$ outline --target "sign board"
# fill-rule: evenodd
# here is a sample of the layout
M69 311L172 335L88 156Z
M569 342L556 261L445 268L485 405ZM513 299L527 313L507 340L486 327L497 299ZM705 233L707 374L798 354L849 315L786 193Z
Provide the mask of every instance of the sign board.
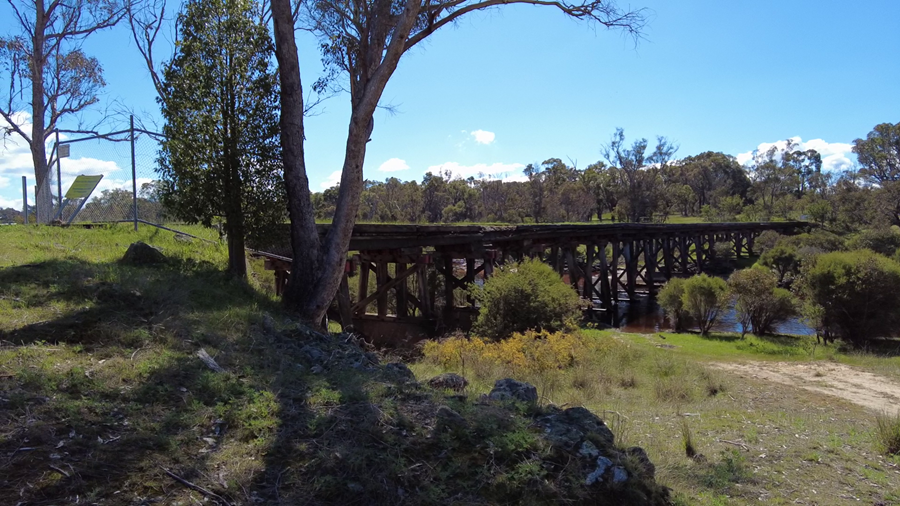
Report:
M72 200L87 198L92 193L100 181L103 177L103 175L95 176L78 175L65 195L65 199Z
M62 144L58 145L58 158L62 158L69 157L70 155L70 145L68 144Z

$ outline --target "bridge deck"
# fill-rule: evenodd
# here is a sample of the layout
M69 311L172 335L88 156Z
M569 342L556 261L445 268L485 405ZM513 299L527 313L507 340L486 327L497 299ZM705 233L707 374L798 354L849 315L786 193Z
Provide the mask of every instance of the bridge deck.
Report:
M667 224L612 223L606 224L547 224L502 226L486 225L408 225L386 224L356 224L349 247L350 251L396 250L407 248L441 248L453 246L473 247L477 249L515 242L534 241L539 242L565 240L630 238L635 239L720 234L736 232L761 232L767 230L789 232L810 226L807 222L745 222L723 223ZM291 257L289 226L284 226L268 243L253 245L257 250L285 257ZM320 235L324 236L330 229L330 225L318 225Z

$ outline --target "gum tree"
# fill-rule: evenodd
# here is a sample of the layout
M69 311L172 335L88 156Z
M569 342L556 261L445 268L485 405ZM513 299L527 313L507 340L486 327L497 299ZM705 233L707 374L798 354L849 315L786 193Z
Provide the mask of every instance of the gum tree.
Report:
M291 0L272 0L272 15L281 83L281 127L293 260L285 301L287 307L309 322L320 323L339 285L363 187L363 166L367 144L373 129L373 116L388 82L404 54L441 28L467 15L493 7L516 3L554 7L565 15L609 28L619 28L637 37L645 22L644 12L620 9L612 0L591 0L573 3L537 0L315 0L301 3L299 11L292 10ZM303 92L295 37L296 21L321 39L327 78L343 79L350 96L351 107L339 193L332 225L324 237L320 237L316 226L304 156Z
M1 136L15 135L23 139L30 147L38 190L37 201L40 221L49 222L51 203L50 188L47 179L50 162L45 144L66 117L76 116L98 102L98 92L105 84L100 63L82 51L80 45L85 38L98 31L114 26L124 16L127 0L30 0L7 0L13 12L14 31L0 38L0 115L6 124L0 126ZM68 130L74 133L85 130Z

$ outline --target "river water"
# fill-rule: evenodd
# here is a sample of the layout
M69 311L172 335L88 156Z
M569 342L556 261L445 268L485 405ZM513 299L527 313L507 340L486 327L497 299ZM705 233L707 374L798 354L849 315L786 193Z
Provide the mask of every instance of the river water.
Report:
M595 314L598 320L616 327L625 332L640 333L653 333L671 331L672 327L662 308L656 302L645 295L638 294L634 301L621 301L618 306L618 310L615 316L604 312ZM795 317L777 326L774 331L779 334L802 335L815 335L815 330L803 323L799 318ZM740 326L732 306L721 313L712 330L720 332L740 332Z

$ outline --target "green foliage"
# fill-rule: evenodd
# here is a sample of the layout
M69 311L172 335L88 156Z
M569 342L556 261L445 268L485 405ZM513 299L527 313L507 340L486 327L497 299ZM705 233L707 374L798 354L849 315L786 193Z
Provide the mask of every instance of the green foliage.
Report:
M849 252L837 252L820 255L815 261L804 269L800 289L807 302L812 305L823 330L834 334L855 345L863 345L867 340L877 337L894 335L900 320L900 272L900 263L868 250L858 250Z
M682 301L684 309L692 318L699 328L702 335L707 335L727 302L727 283L720 278L700 274L686 280L684 284L684 292L682 296Z
M230 269L234 274L244 275L243 249L245 236L252 238L264 235L271 226L282 221L285 214L284 187L281 177L279 126L279 90L277 74L271 60L273 45L266 26L260 22L260 6L252 0L193 0L186 4L178 20L180 36L173 59L166 64L163 72L164 92L160 98L161 112L166 121L159 161L163 178L162 199L166 208L183 220L210 226L219 217L224 217L230 248Z
M536 259L528 259L522 262L507 265L497 270L493 276L487 280L482 288L472 288L472 294L480 304L481 309L473 331L485 337L500 339L531 329L555 331L574 327L580 315L581 302L577 293L568 286L550 266Z
M781 243L778 243L776 246L762 254L759 260L760 265L773 269L779 275L778 280L779 284L785 283L787 278L799 272L801 257L796 247Z
M785 237L774 230L765 230L755 239L754 244L756 251L761 254L775 247L777 243Z
M876 416L876 427L875 432L876 440L880 447L881 452L888 455L900 455L900 413L891 414L889 413L881 413Z
M764 269L752 268L738 271L732 274L728 280L729 290L735 301L735 310L742 327L742 336L748 329L757 335L763 335L772 331L777 324L785 321L796 313L792 294L788 291L777 287L777 280L774 274Z
M892 256L900 247L900 233L894 227L882 227L865 230L861 232L849 241L848 246L852 249L868 249L888 257Z
M681 278L672 278L661 289L657 297L657 302L666 312L670 319L673 328L676 332L680 332L684 330L684 321L685 317L683 300L685 279Z

